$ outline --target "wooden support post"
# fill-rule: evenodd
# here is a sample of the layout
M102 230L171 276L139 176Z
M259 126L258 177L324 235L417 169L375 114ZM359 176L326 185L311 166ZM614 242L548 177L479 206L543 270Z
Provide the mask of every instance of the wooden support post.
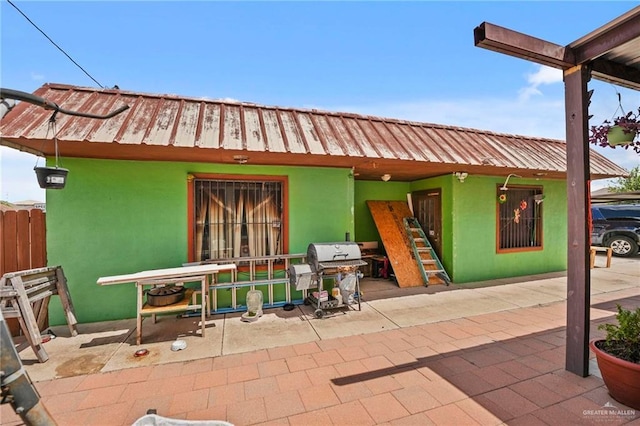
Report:
M568 221L567 317L565 369L585 378L589 374L588 369L589 354L588 349L590 310L590 266L589 258L590 250L588 222L589 202L587 195L590 165L588 143L588 102L587 85L590 75L588 68L582 64L564 71L566 122L566 142Z

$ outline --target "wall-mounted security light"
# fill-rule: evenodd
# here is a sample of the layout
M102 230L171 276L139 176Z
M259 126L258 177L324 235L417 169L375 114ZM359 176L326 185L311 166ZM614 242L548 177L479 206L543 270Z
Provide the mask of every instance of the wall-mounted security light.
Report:
M389 174L385 174L381 176L381 180L385 181L386 182L390 180L391 179L391 175Z
M461 182L459 183L464 183L464 180L468 177L468 173L466 172L454 172L453 175Z

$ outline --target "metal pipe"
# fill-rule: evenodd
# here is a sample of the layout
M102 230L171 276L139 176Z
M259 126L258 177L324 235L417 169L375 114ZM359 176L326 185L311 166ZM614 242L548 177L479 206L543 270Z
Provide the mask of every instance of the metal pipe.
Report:
M499 190L506 191L508 190L507 185L510 177L514 176L515 177L521 178L521 176L516 174L509 174L506 179L504 184L503 185Z
M63 109L53 102L29 93L5 88L0 88L0 98L5 99L12 99L26 102L43 107L44 109L51 110L69 115L89 118L102 119L107 119L119 114L128 109L129 105L125 105L105 115L99 115Z
M0 118L4 117L15 105L15 101L12 99L2 99L0 103Z
M27 425L42 426L55 426L56 422L51 416L42 402L38 393L24 368L16 350L7 325L0 310L0 386L2 397L2 402L8 401L14 410Z

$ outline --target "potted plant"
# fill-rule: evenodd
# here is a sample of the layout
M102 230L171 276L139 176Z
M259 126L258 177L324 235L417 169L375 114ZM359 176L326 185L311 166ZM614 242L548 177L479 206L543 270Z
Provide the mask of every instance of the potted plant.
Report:
M634 140L640 132L640 106L636 112L632 111L616 117L612 119L614 121L604 120L601 125L591 127L589 142L596 145L606 147L615 147L619 145L626 147L624 148L632 147L636 152L640 153L640 139L634 142Z
M640 307L635 309L635 311L627 310L618 305L616 317L618 324L602 324L597 328L606 330L606 338L593 340L588 344L596 356L598 367L610 394L615 400L635 409L640 409Z

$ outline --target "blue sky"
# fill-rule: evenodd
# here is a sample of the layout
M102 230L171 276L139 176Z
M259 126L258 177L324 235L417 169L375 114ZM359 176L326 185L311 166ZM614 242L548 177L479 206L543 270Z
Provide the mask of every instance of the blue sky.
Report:
M326 109L545 137L564 138L564 101L561 72L473 46L473 28L485 21L559 44L567 44L640 4L628 1L584 2L279 2L174 2L126 1L104 2L12 1L98 82L94 82L41 34L5 0L0 1L1 26L1 87L31 92L48 82L94 87L116 85L127 91L174 94L215 99L226 98L269 105ZM27 199L45 200L44 191L38 188L33 167L44 160L2 146L0 199L15 201ZM612 117L618 105L616 90L622 94L623 107L627 110L640 106L640 93L592 80L590 87L595 89L591 109L593 123ZM631 150L594 148L626 169L640 165L640 157ZM594 182L594 188L607 182Z

